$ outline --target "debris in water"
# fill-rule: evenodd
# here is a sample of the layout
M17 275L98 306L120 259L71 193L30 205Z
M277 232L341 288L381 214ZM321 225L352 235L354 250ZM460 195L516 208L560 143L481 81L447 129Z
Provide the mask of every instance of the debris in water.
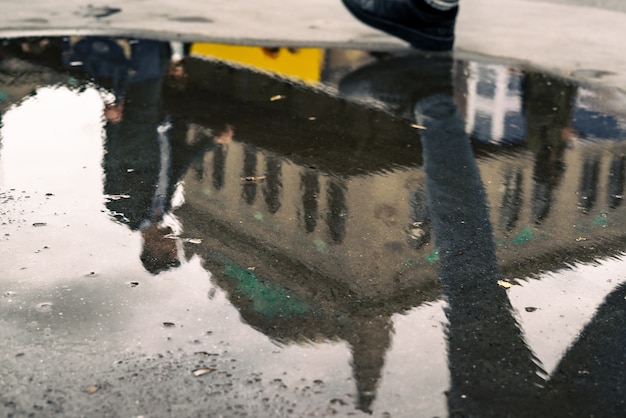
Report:
M139 285L139 282L133 281L130 282L130 287L135 287Z
M130 197L130 195L126 194L110 194L105 196L106 199L114 200L114 201L122 199L129 199Z
M199 368L192 370L192 374L196 377L199 377L212 372L216 370L217 369L203 367L201 368Z
M282 95L275 95L270 98L270 101L275 101L282 100L286 98L286 96Z
M172 239L176 240L177 239L181 239L182 241L194 244L201 244L203 240L200 238L182 238L175 234L171 234L171 233L163 236L163 238L168 239Z
M175 323L171 322L163 322L162 325L167 328L170 328L175 327Z
M267 179L266 178L266 176L249 176L245 177L240 177L241 181L250 182L254 182Z
M91 385L84 388L84 392L88 393L89 394L93 394L97 392L100 388L100 386L98 385Z
M47 225L47 223L43 222L36 222L31 225L34 227L42 227Z
M576 238L576 242L580 242L587 241L587 238L585 237L581 237L583 236Z
M512 286L512 284L506 281L502 280L498 280L497 283L497 284L506 289L513 287Z
M537 310L537 308L535 307L525 307L525 311L528 312L533 312Z
M43 302L36 305L36 310L40 311L41 312L51 312L52 310L52 305L54 305L50 302Z
M428 129L425 126L416 124L411 124L410 126L415 129L424 130Z

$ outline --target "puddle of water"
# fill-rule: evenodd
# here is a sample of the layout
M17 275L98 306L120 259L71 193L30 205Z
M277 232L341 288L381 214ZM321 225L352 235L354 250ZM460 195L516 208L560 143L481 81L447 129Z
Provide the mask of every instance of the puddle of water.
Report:
M42 408L67 415L87 406L106 413L149 414L159 409L182 413L209 410L229 416L244 414L343 414L370 411L383 416L440 416L455 412L520 414L530 398L546 399L534 407L538 415L550 409L609 412L620 406L623 390L623 332L608 324L623 312L624 186L626 122L623 93L595 88L518 64L480 58L338 50L238 47L122 40L66 38L50 40L50 47L37 56L24 54L18 41L5 41L0 69L0 129L1 316L5 373L0 372L2 409L15 414ZM565 395L571 391L586 394L584 407ZM45 408L33 399L47 387ZM581 360L607 354L596 365ZM170 56L187 56L181 63L170 62Z

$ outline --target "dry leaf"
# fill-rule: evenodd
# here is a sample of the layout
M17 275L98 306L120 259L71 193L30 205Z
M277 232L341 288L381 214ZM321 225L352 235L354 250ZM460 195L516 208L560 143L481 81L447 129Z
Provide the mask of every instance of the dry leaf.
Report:
M100 388L98 385L91 385L84 388L84 392L89 393L87 394L92 394L97 392Z
M253 182L262 180L266 179L266 176L249 176L245 177L240 177L241 181L249 182Z
M211 368L202 367L202 368L193 369L192 374L197 377L202 376L206 374L208 374L216 370Z

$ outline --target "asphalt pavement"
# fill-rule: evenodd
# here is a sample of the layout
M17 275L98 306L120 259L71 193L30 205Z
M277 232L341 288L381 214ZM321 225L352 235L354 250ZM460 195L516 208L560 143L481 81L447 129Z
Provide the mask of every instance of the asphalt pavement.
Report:
M102 33L118 35L271 46L321 46L371 48L405 48L403 42L366 26L352 17L339 0L258 0L252 3L245 0L206 0L199 2L188 0L112 0L87 3L83 1L34 0L27 3L8 0L1 0L0 31L6 36L87 34ZM626 90L626 47L622 44L626 34L626 5L615 0L462 0L458 21L455 53L462 54L467 52L526 61L546 69L555 70L574 77Z

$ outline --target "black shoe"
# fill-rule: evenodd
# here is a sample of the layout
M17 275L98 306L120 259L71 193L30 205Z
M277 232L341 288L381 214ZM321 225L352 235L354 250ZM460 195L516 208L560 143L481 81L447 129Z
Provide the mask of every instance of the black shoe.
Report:
M454 41L454 28L458 7L445 11L435 10L421 0L342 0L344 4L353 15L367 25L386 32L410 43L414 48L432 51L447 51L452 49Z

